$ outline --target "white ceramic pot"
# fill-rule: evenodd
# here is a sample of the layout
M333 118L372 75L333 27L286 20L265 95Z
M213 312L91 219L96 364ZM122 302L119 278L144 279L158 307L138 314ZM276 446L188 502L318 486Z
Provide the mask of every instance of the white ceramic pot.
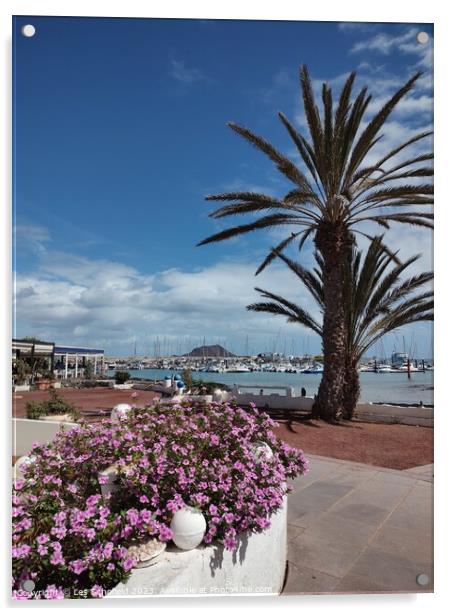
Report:
M112 410L111 415L111 420L114 421L119 421L122 419L126 418L128 414L132 411L132 406L126 403L116 405Z
M254 457L257 462L261 461L270 460L273 456L273 452L269 445L262 441L257 441L252 443L251 447Z
M14 466L14 471L15 471L14 475L18 478L23 477L23 473L25 469L32 465L36 462L36 457L32 455L32 456L25 455L18 458Z
M171 522L171 528L173 535L173 541L177 547L183 550L191 550L195 548L202 542L206 529L206 521L204 516L199 509L192 507L186 507L177 511L174 515Z
M118 475L117 467L114 465L112 465L107 468L103 470L98 473L98 478L105 477L108 479L105 483L100 481L101 492L104 499L106 499L116 492L119 487L117 483Z

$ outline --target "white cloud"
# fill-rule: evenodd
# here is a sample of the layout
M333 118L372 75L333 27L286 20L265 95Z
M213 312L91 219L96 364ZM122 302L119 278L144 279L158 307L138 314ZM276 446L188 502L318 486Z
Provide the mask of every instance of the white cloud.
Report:
M14 234L14 244L17 249L18 246L21 252L33 252L39 256L43 256L47 250L46 244L51 240L50 234L46 228L39 225L23 223L19 223L15 225L13 232Z
M263 350L271 338L282 330L300 340L308 335L307 331L294 325L287 325L284 319L246 311L247 305L260 299L253 286L261 286L299 302L306 308L315 309L312 299L296 284L296 279L284 266L276 265L258 277L254 276L256 264L230 263L217 263L195 271L187 271L180 268L157 272L151 275L144 274L129 266L104 260L95 261L65 253L49 253L38 270L31 274L17 274L15 287L17 335L34 335L61 343L103 345L111 352L130 352L130 341L136 336L142 346L158 335L173 339L198 339L204 335L211 340L219 338L227 339L227 344L239 352L243 350L243 337L248 334L255 343L256 350ZM320 343L312 341L311 348L320 348Z
M188 67L185 61L181 60L172 59L170 63L171 64L170 71L170 75L175 79L180 82L188 85L197 82L202 81L207 79L203 72L199 69L195 67Z
M16 336L33 335L62 344L80 344L103 347L110 353L130 353L136 338L139 354L152 350L155 337L166 338L169 350L180 353L201 343L204 335L208 343L218 342L238 353L243 352L245 336L249 336L251 349L256 352L272 349L277 339L282 350L283 340L295 340L297 353L309 348L312 353L320 350L320 340L301 326L286 323L285 318L246 311L246 305L261 300L254 287L258 286L274 292L300 304L319 318L318 310L312 299L289 270L277 262L256 278L254 274L257 263L219 262L191 271L179 267L147 274L127 265L106 260L93 260L67 253L48 251L35 272L25 274L17 273L15 288ZM431 268L431 235L429 231L399 225L386 234L387 243L400 250L400 256L405 258L417 251L422 253L422 258L411 270L412 274ZM312 253L304 251L302 257L306 266L312 265ZM367 241L359 240L360 248L366 247ZM366 231L378 231L377 227L367 227Z
M417 32L415 28L410 28L409 30L398 36L392 36L386 33L381 32L370 38L367 38L355 43L351 49L351 53L361 52L366 50L377 51L383 54L388 54L395 49L400 49L401 46L409 44L415 37Z
M372 37L368 37L354 44L349 53L375 52L387 56L394 52L398 52L415 56L416 64L431 71L433 63L433 43L432 39L423 44L417 42L416 37L420 29L410 27L398 36L394 36L381 32Z

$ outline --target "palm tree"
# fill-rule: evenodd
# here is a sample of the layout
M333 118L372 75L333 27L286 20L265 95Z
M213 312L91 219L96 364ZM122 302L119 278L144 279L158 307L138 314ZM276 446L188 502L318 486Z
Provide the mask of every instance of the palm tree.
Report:
M422 132L411 137L390 150L376 161L369 159L382 136L381 129L398 103L413 87L420 75L416 73L387 101L368 123L363 120L372 97L364 87L352 101L355 73L351 73L345 82L338 100L334 107L331 88L324 82L322 90L322 114L316 103L307 66L299 71L304 109L309 134L306 139L281 112L279 117L296 147L302 163L298 166L264 139L242 126L229 122L230 128L268 156L293 187L281 199L252 192L233 192L207 196L206 200L230 202L209 214L214 218L248 214L263 215L248 223L226 229L203 240L199 245L215 242L254 231L279 226L289 226L288 236L276 247L278 252L297 240L300 249L308 238L312 237L324 263L323 281L324 293L323 351L325 359L325 367L316 403L323 417L329 419L342 412L341 397L345 374L342 360L346 342L346 327L343 303L343 282L345 265L357 232L370 237L362 228L362 222L372 222L387 228L394 222L431 227L432 213L419 210L407 211L406 206L427 206L432 204L432 184L421 179L434 174L428 163L433 157L432 152L404 156L407 149L432 133ZM274 258L275 252L271 250L256 272L262 271Z
M433 319L433 290L425 290L425 285L433 280L433 275L430 271L401 280L402 275L420 256L414 256L403 262L395 263L386 250L381 235L372 239L364 259L362 251L353 248L345 270L344 287L344 303L347 327L346 351L341 361L345 370L344 386L342 391L344 418L352 419L359 398L360 390L358 367L360 360L367 350L386 334L404 325ZM287 316L288 321L302 324L322 337L322 327L314 317L301 307L280 296L259 288L255 288L267 301L249 305L249 310ZM311 272L282 253L276 254L299 278L315 300L321 311L325 312L325 299L324 280L325 262L318 251L315 255L318 266Z

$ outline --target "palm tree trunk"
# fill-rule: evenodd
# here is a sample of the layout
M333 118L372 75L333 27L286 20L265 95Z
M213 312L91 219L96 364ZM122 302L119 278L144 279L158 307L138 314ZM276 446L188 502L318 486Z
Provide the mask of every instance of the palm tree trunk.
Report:
M344 273L348 255L351 245L351 238L346 228L333 223L324 223L318 230L316 234L315 243L324 260L323 280L324 300L324 313L322 342L324 359L324 368L323 375L313 409L314 416L318 416L327 421L333 422L341 418L343 414L343 393L345 377L345 354L347 346L347 337L344 295Z
M348 361L346 365L344 388L343 406L344 418L350 420L352 419L355 413L360 394L360 380L356 362L352 361Z

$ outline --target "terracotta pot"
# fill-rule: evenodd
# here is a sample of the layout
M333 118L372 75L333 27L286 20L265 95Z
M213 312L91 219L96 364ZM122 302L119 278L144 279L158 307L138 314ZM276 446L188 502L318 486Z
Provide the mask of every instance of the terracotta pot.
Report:
M54 381L50 380L46 380L42 379L44 380L39 380L35 383L38 390L48 390L54 383Z

